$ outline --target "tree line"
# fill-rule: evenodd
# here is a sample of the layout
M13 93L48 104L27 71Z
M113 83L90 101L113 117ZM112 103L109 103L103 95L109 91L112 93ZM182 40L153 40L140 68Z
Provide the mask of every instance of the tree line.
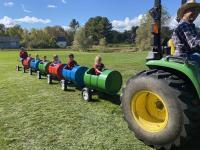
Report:
M137 27L133 27L131 30L122 32L117 31L113 30L113 28L111 22L107 19L109 18L104 17L96 16L98 17L91 18L86 22L85 26L80 26L79 22L75 19L72 20L69 25L69 29L65 30L63 27L59 26L51 26L53 27L48 26L42 29L36 29L34 28L30 30L24 29L19 25L16 25L13 27L6 28L3 24L0 24L0 36L15 36L19 37L21 46L32 48L57 48L56 42L58 37L65 37L66 40L68 44L68 46L72 46L74 45L75 47L80 46L80 48L88 48L92 46L92 45L107 44L126 43L130 44L134 43L136 35L136 31Z
M58 37L65 37L68 44L68 46L72 46L79 49L86 50L90 48L94 45L98 45L105 46L108 44L115 44L124 43L131 44L135 46L137 50L147 50L151 49L151 28L152 20L149 14L146 14L141 21L139 26L133 26L130 30L121 32L114 30L112 24L107 17L103 17L99 16L95 17L89 19L84 26L80 26L79 22L75 18L70 22L68 31L60 26L46 27L43 29L33 29L29 30L23 29L19 24L13 27L7 28L2 24L0 24L0 35L18 36L20 40L20 45L25 47L32 48L57 48L56 41ZM166 10L163 10L162 14L162 37L163 43L170 39L173 32L171 28L167 26L171 18L169 14Z

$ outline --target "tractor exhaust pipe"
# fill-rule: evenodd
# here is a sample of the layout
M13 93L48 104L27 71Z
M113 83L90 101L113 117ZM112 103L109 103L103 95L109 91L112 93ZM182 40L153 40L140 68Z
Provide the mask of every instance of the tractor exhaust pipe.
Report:
M162 9L161 0L155 0L154 5L154 6L149 12L149 13L153 19L152 30L152 46L153 48L152 53L151 51L146 59L148 60L146 61L151 60L158 60L162 58L163 56L163 52L161 42L161 23L162 13Z

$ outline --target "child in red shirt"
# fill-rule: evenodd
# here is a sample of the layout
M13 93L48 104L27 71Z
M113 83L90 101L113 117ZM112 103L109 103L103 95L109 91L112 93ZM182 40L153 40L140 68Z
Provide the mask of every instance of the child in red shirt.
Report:
M102 63L102 59L101 56L96 56L95 61L94 67L96 75L100 75L105 67L106 66Z
M26 52L25 48L22 47L20 50L20 54L19 54L21 62L22 61L24 60L27 59L28 55L27 50Z
M68 57L67 69L70 69L68 70L74 69L72 68L78 65L76 61L74 59L74 55L72 54L71 53Z

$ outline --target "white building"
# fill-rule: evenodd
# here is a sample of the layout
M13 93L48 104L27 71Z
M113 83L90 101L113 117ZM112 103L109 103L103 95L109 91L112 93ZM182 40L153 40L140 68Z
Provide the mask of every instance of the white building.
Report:
M65 48L67 45L67 41L65 37L58 37L57 39L57 43L56 44L61 48Z
M11 48L15 49L13 48L19 48L20 46L20 39L18 37L6 36L0 36L0 48L3 49L13 49Z

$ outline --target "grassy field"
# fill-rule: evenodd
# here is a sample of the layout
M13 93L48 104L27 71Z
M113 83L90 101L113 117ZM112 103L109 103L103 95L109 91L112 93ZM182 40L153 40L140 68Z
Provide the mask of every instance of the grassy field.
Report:
M133 134L128 128L126 123L122 118L122 113L119 105L108 100L103 100L96 97L94 102L86 103L81 98L81 92L73 89L69 92L63 92L58 84L47 85L46 80L37 80L35 76L29 76L28 73L24 74L22 72L16 73L15 66L17 64L18 54L17 52L8 52L0 52L0 150L5 150L9 149L18 150L36 150L53 149L63 150L70 149L74 150L81 149L92 149L99 150L103 149L116 150L150 150L151 148L147 147L135 138ZM145 65L144 64L146 53L113 53L101 54L103 58L107 68L112 68L118 70L122 73L124 82L130 77L139 71L145 69ZM75 53L76 59L81 65L92 66L94 57L98 54L95 53ZM43 51L37 53L42 56L46 55L50 58L55 53L59 55L64 63L68 52L61 52ZM34 51L31 55L35 55Z

